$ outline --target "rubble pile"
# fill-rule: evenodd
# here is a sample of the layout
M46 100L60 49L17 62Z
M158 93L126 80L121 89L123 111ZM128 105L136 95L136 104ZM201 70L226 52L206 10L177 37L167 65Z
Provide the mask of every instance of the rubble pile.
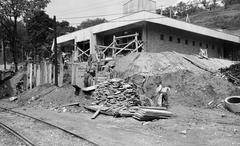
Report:
M104 83L99 84L98 88L95 90L92 96L96 101L95 100L94 104L99 105L101 105L105 107L110 107L110 109L119 109L119 110L128 108L128 107L141 105L141 102L139 97L137 93L137 87L132 83L128 83L125 81L121 79L116 79L116 78L108 81L102 82Z
M110 80L100 83L98 87L97 87L91 97L95 100L94 101L91 106L85 106L86 109L93 111L95 111L95 113L92 117L92 119L95 119L99 113L100 113L112 116L121 117L132 117L138 120L143 121L147 121L155 119L160 119L164 118L164 119L168 118L172 116L172 113L167 111L165 107L156 107L144 106L146 101L145 100L147 99L138 94L137 86L132 82L126 80L115 78Z
M240 63L238 64L231 65L229 68L224 68L220 69L220 72L227 77L228 80L232 83L236 85L240 86Z

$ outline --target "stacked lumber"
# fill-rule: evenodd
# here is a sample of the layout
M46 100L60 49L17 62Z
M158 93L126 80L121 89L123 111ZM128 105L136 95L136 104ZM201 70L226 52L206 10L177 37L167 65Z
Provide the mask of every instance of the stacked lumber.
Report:
M174 115L170 112L166 111L166 107L149 107L141 106L142 101L140 99L140 95L137 94L137 86L130 82L125 80L115 78L115 79L108 80L103 82L98 85L92 95L92 98L95 99L91 106L85 106L85 108L91 111L93 111L96 113L92 116L92 120L96 118L98 114L102 114L114 116L127 117L132 117L136 119L141 121L145 121L157 119L165 119L170 117Z
M116 78L104 82L98 85L98 86L95 90L92 96L95 100L94 104L99 105L101 105L107 107L111 107L111 109L122 109L127 108L133 106L137 106L141 104L141 103L140 99L136 91L138 89L137 88L133 83L127 82L121 79L116 79Z
M240 86L240 63L232 65L228 68L224 68L220 69L220 72L226 76L229 81L238 86Z
M140 109L136 112L135 113L133 116L133 118L134 118L140 121L148 121L156 119L168 119L168 118L173 116L174 115L170 112L165 110L155 109L142 108Z

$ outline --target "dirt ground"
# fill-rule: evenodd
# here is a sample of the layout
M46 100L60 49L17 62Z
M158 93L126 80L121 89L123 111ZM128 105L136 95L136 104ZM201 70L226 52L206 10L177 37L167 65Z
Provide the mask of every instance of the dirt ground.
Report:
M0 127L0 140L1 146L11 146L9 145L14 146L28 146L26 145L20 140L4 129Z
M19 116L14 115L9 113L1 112L0 115L0 121L10 127L17 131L19 134L23 135L29 139L33 143L36 145L41 146L51 145L62 146L87 146L91 146L93 145L81 139L72 136L60 130L47 125L31 119Z
M115 118L101 115L94 120L89 119L94 114L86 110L82 107L92 102L88 95L82 94L78 96L74 94L75 89L70 85L60 88L50 85L46 85L38 87L27 93L21 96L19 100L11 103L6 99L0 101L0 106L11 107L19 107L14 109L34 116L63 127L92 141L100 145L144 145L185 146L191 146L193 145L200 146L204 145L209 146L225 146L227 145L240 146L240 116L227 111L221 101L227 96L239 94L238 88L227 81L218 76L207 73L203 74L194 74L188 71L181 71L171 74L166 74L160 77L149 77L145 83L144 87L150 96L157 84L160 80L164 85L170 85L172 88L169 98L170 104L169 111L173 112L176 116L169 119L159 120L147 122L140 122L131 118ZM78 106L61 107L62 104L81 102ZM208 106L208 103L214 99L214 106ZM143 75L132 79L140 81Z
M55 111L48 110L38 107L23 107L15 109L15 110L23 112L36 117L40 118L49 122L65 128L90 140L100 145L146 145L183 146L190 146L194 145L199 146L205 145L210 146L226 146L231 145L236 146L240 146L240 116L227 111L223 108L212 109L195 107L187 107L180 104L176 104L169 109L177 116L170 119L152 121L150 122L140 122L130 118L117 118L101 115L96 120L91 120L92 113L78 113L64 112L60 113ZM2 104L7 101L1 101L0 107ZM62 141L60 137L58 141Z
M19 95L17 101L11 102L7 99L0 100L0 106L11 108L42 119L67 129L91 141L104 146L120 146L124 145L131 146L156 146L160 145L167 146L228 146L240 146L240 116L226 110L224 106L223 101L226 97L234 95L236 96L240 94L240 89L224 79L221 75L200 69L192 64L183 59L178 55L170 53L160 54L161 55L151 54L146 57L147 61L144 61L144 55L139 57L136 53L134 58L127 56L126 60L118 61L115 70L117 72L114 76L124 78L134 83L138 88L138 93L153 99L156 88L160 83L164 86L171 86L171 91L169 97L169 109L175 116L169 119L165 119L146 122L141 122L131 118L117 118L100 115L95 120L91 120L92 113L84 109L84 105L90 105L93 101L90 96L83 93L79 95L75 95L75 88L70 85L66 85L60 88L52 85L43 85L35 88L23 94ZM232 62L219 60L210 59L211 65L208 66L209 70L216 70L221 66L226 66ZM208 60L202 61L192 56L193 59L201 65L208 64ZM63 106L63 105L76 102L80 104L73 106ZM160 58L162 57L162 61L151 61ZM63 140L59 137L59 141ZM171 59L165 60L169 57ZM156 72L161 74L155 74Z

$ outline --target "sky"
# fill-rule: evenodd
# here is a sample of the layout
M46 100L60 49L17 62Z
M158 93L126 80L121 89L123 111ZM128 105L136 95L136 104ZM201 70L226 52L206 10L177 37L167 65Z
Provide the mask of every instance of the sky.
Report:
M87 19L93 19L97 17L92 17L93 16L98 16L98 18L105 18L108 20L110 20L121 16L122 10L122 5L128 1L130 0L51 0L51 1L50 5L49 3L46 9L45 9L47 14L52 18L55 14L56 16L58 21L66 20L66 21L70 22L70 24L74 26L78 25L83 21ZM162 7L173 5L181 1L187 1L185 0L155 0L157 3L157 8ZM108 15L111 14L110 16L106 16L104 15ZM91 17L87 17L87 16L91 16Z

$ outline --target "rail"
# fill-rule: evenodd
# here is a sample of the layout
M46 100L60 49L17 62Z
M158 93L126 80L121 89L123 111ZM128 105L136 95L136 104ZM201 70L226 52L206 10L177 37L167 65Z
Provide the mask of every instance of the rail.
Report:
M29 146L35 146L30 140L22 135L21 135L11 128L4 124L0 122L0 127L1 127L12 134L16 137L20 139L22 141Z
M52 124L37 118L31 116L26 114L22 113L9 109L1 107L0 108L1 109L6 112L10 112L8 113L12 112L12 113L27 117L31 119L33 119L40 122L55 128L60 130L73 136L82 140L86 141L91 144L96 146L100 146L99 145L95 143L80 136L76 134L65 129Z

